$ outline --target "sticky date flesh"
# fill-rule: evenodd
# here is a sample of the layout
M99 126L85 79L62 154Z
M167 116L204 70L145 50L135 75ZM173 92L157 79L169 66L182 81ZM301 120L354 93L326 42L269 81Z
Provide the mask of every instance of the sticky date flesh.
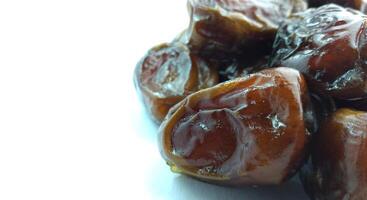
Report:
M169 109L181 100L186 96L198 90L213 86L218 82L218 72L213 68L204 60L190 53L189 49L185 45L178 43L173 43L171 44L162 44L151 49L141 60L136 67L135 74L135 83L138 91L141 93L144 103L148 110L152 115L156 122L161 122L167 113Z
M349 109L339 109L326 121L321 126L319 133L315 135L314 143L311 149L312 153L312 162L308 166L303 168L301 175L306 190L312 199L317 200L340 200L344 199L353 200L359 200L366 199L367 191L366 189L367 185L367 112L365 112Z
M296 172L303 160L310 135L316 129L314 121L315 117L304 79L297 70L286 68L276 68L263 71L217 85L211 88L199 91L191 95L172 108L160 128L160 147L163 156L174 171L189 175L202 180L220 184L235 185L259 185L278 184L286 180Z

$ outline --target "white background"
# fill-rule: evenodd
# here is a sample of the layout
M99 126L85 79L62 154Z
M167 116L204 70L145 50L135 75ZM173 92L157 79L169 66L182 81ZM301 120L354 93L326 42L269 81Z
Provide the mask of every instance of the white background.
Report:
M105 199L178 199L182 200L219 199L306 199L301 187L297 182L289 183L280 187L256 188L227 188L210 185L171 173L160 156L156 144L156 128L146 114L133 88L132 77L135 64L151 46L169 41L188 25L188 19L185 0L135 0L131 1L93 0L32 0L0 0L0 200L21 199L51 200L56 199Z

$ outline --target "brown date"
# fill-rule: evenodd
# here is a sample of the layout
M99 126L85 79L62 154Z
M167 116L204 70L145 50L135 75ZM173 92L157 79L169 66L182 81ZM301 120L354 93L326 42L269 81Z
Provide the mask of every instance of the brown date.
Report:
M293 15L290 20L279 28L274 45L273 54L271 60L271 65L275 67L279 65L297 69L303 73L308 82L308 85L311 91L321 95L329 95L340 100L346 100L367 98L367 41L366 22L367 16L357 11L332 4L329 4L315 9L308 9L307 11Z
M209 63L202 59L190 53L189 49L185 45L178 43L174 43L170 44L163 44L155 47L148 51L148 52L136 66L135 75L135 84L138 91L142 95L144 103L148 110L152 115L156 122L161 122L171 107L180 101L186 96L194 92L217 84L218 80L218 73L215 68L209 66Z
M250 59L260 57L271 52L271 46L277 29L281 21L287 17L293 12L304 10L307 4L302 0L188 0L188 6L191 19L189 28L180 36L180 40L188 44L191 50L196 53L207 58L224 60L228 58L239 57Z
M307 192L313 200L362 200L367 198L367 112L365 112L343 108L338 110L334 113L322 124L319 132L315 136L312 148L312 160L310 165L302 169L301 178Z
M311 134L316 129L314 121L315 117L305 81L298 71L288 68L269 69L217 85L190 95L171 109L159 129L159 137L161 152L164 158L174 171L189 175L201 180L226 185L261 185L278 184L286 180L295 173L303 161L307 145Z

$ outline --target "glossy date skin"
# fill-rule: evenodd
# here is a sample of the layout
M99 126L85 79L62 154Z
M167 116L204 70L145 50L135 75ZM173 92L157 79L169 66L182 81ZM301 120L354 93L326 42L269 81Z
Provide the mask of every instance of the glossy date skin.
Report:
M187 44L193 52L207 58L221 60L236 57L244 57L247 59L257 58L270 53L273 40L277 29L282 20L289 16L293 12L304 10L306 9L306 3L302 0L188 0L188 6L191 19L189 28L180 36L180 40Z
M367 195L367 131L367 113L365 112L344 108L338 110L326 121L322 124L319 133L315 135L314 142L312 149L312 164L303 169L301 175L306 191L313 200L361 200L366 199Z
M286 180L296 172L303 160L310 135L316 129L314 121L315 117L305 81L298 71L288 68L276 68L266 70L226 82L190 95L171 109L161 126L159 132L160 147L162 155L173 171L189 175L201 180L219 184L232 185L271 185L278 184Z
M215 68L209 66L210 64L204 60L190 53L189 49L185 45L178 43L172 43L159 45L151 49L141 60L136 66L134 79L136 88L141 95L145 105L155 121L159 124L166 115L169 109L188 95L201 89L213 86L218 83L218 73Z
M341 7L334 4L330 4L314 9L310 9L302 13L293 15L278 31L274 46L271 62L272 67L280 65L287 67L294 68L302 72L305 76L308 82L311 91L321 95L329 95L340 100L346 100L367 98L367 46L366 15L354 10Z

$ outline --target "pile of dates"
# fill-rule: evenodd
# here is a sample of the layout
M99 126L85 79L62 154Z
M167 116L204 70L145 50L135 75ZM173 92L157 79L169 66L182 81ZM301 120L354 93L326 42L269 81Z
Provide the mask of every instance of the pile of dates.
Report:
M298 173L309 198L320 200L358 200L367 199L367 15L363 14L366 6L363 0L268 0L188 0L188 8L191 20L189 27L170 42L156 46L149 50L136 66L134 77L136 88L153 119L160 124L159 133L159 147L163 157L174 172L182 173L200 180L216 184L236 186L253 185L279 185Z

